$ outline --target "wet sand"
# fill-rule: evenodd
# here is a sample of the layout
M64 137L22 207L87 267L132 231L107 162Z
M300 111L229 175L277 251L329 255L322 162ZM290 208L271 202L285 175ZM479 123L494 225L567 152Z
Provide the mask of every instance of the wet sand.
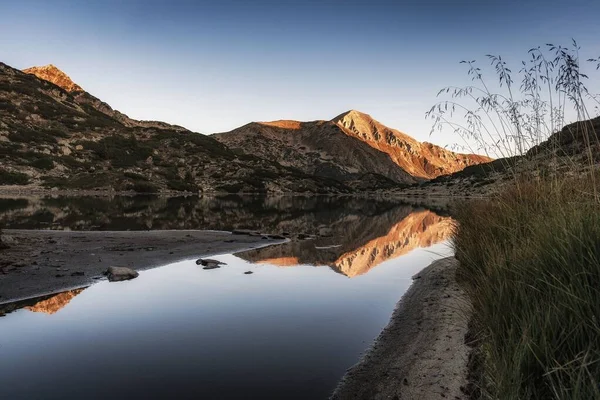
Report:
M470 315L470 306L466 295L454 279L458 261L452 257L437 260L414 277L414 283L398 304L388 325L362 360L350 369L340 383L331 398L337 400L417 399L422 400L446 398L453 399L467 399L463 391L467 384L467 366L470 349L465 343L465 336Z
M102 274L109 266L118 266L141 270L152 268L182 260L209 256L217 254L237 252L283 241L261 235L235 234L219 231L175 230L149 231L96 231L90 232L35 230L19 230L5 229L1 238L10 248L0 250L0 304L31 298L87 286L105 278Z

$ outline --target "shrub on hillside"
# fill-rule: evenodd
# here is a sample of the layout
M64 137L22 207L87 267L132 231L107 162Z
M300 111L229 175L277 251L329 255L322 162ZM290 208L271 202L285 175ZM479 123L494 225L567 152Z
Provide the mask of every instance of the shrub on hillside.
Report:
M29 183L29 176L23 173L16 172L12 172L0 169L0 185L25 185Z
M160 189L156 186L148 182L136 182L131 186L131 190L132 190L137 193L158 193Z
M54 163L51 157L41 157L34 160L30 163L30 165L36 168L44 170L50 170L54 168Z

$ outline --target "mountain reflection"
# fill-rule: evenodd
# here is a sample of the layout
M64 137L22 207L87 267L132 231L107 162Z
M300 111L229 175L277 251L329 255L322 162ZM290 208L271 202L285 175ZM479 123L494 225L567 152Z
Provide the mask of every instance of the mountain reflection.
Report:
M79 289L71 290L56 294L38 301L34 305L23 307L26 309L33 312L39 312L49 314L55 314L66 306L71 300L82 292L86 288L81 288Z
M290 243L252 250L236 254L240 258L254 263L274 265L284 267L300 265L329 266L333 270L349 277L353 277L364 274L381 263L400 256L420 247L427 247L446 240L451 236L453 227L452 218L439 215L429 210L413 208L409 206L400 206L375 216L364 217L357 215L350 216L331 225L331 237Z

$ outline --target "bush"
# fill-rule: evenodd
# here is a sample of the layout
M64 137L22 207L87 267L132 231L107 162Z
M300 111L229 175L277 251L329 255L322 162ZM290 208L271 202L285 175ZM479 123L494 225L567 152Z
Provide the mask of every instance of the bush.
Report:
M160 189L156 186L148 182L137 182L132 185L131 190L132 190L138 193L158 193Z
M198 192L198 188L196 184L194 182L175 179L173 180L167 180L167 187L172 190L178 191L193 192Z
M32 143L55 144L56 142L56 138L50 134L42 131L37 131L25 128L19 128L21 129L9 133L8 137L11 141L21 143Z
M148 181L148 178L143 175L137 173L129 172L124 172L124 176L135 181Z
M112 166L117 167L130 167L134 166L141 161L145 161L148 157L152 155L152 148L143 142L138 142L134 135L128 136L114 135L102 139L98 142L88 141L78 142L86 149L88 149L95 153L98 158L110 161Z
M32 161L30 165L36 168L46 170L50 170L54 168L54 163L52 159L47 157L41 157L43 158L38 158Z
M29 176L23 173L15 172L11 172L4 170L0 170L0 185L25 185L29 183Z

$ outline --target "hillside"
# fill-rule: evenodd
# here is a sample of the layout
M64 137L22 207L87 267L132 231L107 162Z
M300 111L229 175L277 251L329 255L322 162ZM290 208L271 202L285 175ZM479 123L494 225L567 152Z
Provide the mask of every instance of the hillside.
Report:
M75 99L77 103L90 105L95 109L120 122L127 127L152 127L162 129L168 129L180 131L185 131L186 129L182 127L157 121L143 121L132 119L117 110L113 110L111 106L87 92L80 86L71 80L69 76L52 64L40 67L33 67L22 70L23 72L34 75L41 79L52 83L60 87L70 93Z
M600 142L597 135L600 130L600 117L592 119L569 124L553 134L545 141L527 151L524 155L497 159L490 162L468 167L461 171L446 175L440 176L435 179L402 190L402 192L418 195L427 194L474 196L487 195L501 191L504 186L513 183L515 178L539 178L551 176L574 177L591 168L599 169L600 165Z
M17 185L23 189L96 190L150 192L183 191L192 192L317 192L332 193L347 192L349 188L337 181L310 176L304 173L252 155L236 154L213 138L167 124L132 120L84 91L65 74L52 66L29 70L27 74L0 62L0 150L3 160L0 170L0 185ZM45 78L40 79L34 73Z
M373 148L345 134L343 130L331 121L300 122L296 121L277 121L273 122L253 122L229 132L213 135L217 140L231 148L244 153L253 154L303 171L309 174L333 178L343 181L359 180L366 174L376 174L397 183L414 183L415 179L395 164L388 155Z
M389 155L393 162L414 177L426 179L431 179L443 175L459 171L469 166L491 161L492 159L482 155L456 153L427 142L420 142L401 132L387 127L368 115L355 110L351 110L338 116L331 121L343 129L345 133L366 143L370 146Z
M352 110L337 117L330 121L316 121L310 122L288 121L260 122L251 123L229 132L214 134L216 139L239 152L257 155L303 171L310 174L337 179L356 185L357 180L373 180L375 175L397 183L410 184L461 170L468 166L492 160L484 156L458 154L428 143L422 143L400 132L384 126L366 114ZM365 173L371 175L365 178Z

